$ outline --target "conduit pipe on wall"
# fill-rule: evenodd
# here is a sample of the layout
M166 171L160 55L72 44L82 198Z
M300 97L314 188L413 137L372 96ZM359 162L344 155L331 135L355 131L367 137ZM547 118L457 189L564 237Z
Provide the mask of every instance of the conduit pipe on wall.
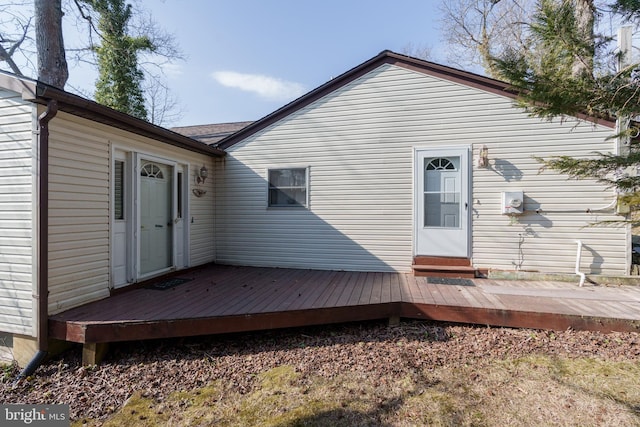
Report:
M575 274L579 276L580 280L579 283L579 287L582 287L585 281L586 277L585 273L580 272L581 256L582 248L582 244L581 240L576 240L577 246L576 264L575 267Z
M588 213L601 212L606 212L615 211L615 208L618 202L618 200L616 196L613 201L607 205L597 208L589 208L585 211Z
M49 122L56 116L58 109L56 100L49 100L46 109L38 118L38 145L39 151L38 190L38 251L37 280L36 291L33 296L36 307L37 319L36 341L37 351L32 359L18 375L16 382L23 378L32 374L44 359L48 350L48 221L49 217L48 210L48 173L49 151Z

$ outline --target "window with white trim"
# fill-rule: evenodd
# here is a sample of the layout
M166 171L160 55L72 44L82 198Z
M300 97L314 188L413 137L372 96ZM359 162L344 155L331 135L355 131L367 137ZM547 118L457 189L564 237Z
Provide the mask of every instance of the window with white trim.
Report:
M307 201L308 191L308 168L281 168L277 169L268 169L268 207L306 207L308 203Z

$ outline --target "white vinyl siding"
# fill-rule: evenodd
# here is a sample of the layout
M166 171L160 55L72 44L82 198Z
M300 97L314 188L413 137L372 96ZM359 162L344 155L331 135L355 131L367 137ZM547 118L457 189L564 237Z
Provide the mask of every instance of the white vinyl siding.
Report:
M625 274L628 230L586 227L590 222L613 216L586 214L587 209L600 208L610 203L614 194L593 182L570 180L551 172L538 173L540 166L531 156L547 157L556 154L584 156L594 151L613 151L613 142L604 142L613 130L586 123L541 121L514 107L512 99L391 65L384 65L231 147L217 178L219 184L217 241L218 261L232 264L348 270L410 271L413 253L413 153L416 148L472 146L474 156L483 143L489 148L490 167L472 170L472 197L473 261L477 267L572 273L575 261L575 238L584 240L583 271ZM265 210L265 170L302 162L310 167L309 209L300 211ZM512 224L509 218L500 214L500 194L509 189L525 191L525 208L539 207L544 211L571 211L562 213L528 213ZM525 232L524 243L518 243Z
M36 179L34 163L33 108L31 104L22 100L20 94L0 89L0 331L26 335L33 335L33 302L32 298L34 282L34 225L33 200L35 196L34 186Z
M87 126L90 122L83 123L72 120L67 114L60 113L50 122L49 157L49 313L53 314L84 303L109 296L109 145L105 135Z
M509 143L497 144L486 141L489 151L490 167L474 169L474 203L473 242L474 264L479 267L496 269L570 273L574 271L578 238L584 244L581 267L583 272L595 274L626 274L630 251L627 226L589 226L600 221L622 219L612 214L615 198L613 191L605 189L599 184L591 180L572 180L551 170L540 171L541 165L530 156L534 155L545 157L565 154L578 157L591 157L595 151L611 151L613 146L607 147L590 136L593 130L588 126L580 126L562 140L547 139L552 146L533 145L537 152L529 153ZM512 219L505 215L498 215L501 202L501 191L524 190L524 214ZM608 130L601 133L606 138L612 131Z
M210 157L174 147L133 134L60 112L50 123L49 240L49 313L53 314L109 295L110 273L110 219L113 214L110 204L110 172L111 152L114 145L121 149L173 160L199 168L204 164L212 171L214 163ZM215 253L213 247L213 179L208 179L206 184L198 186L207 190L207 195L197 199L190 191L191 217L191 265L197 265L214 260Z
M198 162L192 162L188 180L191 179L191 189L196 188L206 192L202 197L195 197L192 190L189 191L190 216L183 219L190 222L190 265L195 266L215 261L216 254L215 249L215 225L216 219L214 207L214 199L215 195L214 180L209 178L202 184L193 185L193 180L195 168L200 168L203 163L203 159ZM213 158L207 158L205 164L209 171L211 177L214 166L212 162Z

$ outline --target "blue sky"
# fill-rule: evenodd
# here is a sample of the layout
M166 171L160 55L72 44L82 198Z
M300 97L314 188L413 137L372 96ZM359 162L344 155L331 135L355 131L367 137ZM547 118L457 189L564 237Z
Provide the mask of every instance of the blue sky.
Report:
M253 120L259 119L303 94L387 49L402 53L410 46L432 48L432 60L442 62L439 14L439 0L321 0L143 0L138 3L148 10L162 28L175 35L187 59L164 67L170 87L184 109L183 117L174 126ZM89 71L76 68L70 70L69 86L91 90L95 76Z

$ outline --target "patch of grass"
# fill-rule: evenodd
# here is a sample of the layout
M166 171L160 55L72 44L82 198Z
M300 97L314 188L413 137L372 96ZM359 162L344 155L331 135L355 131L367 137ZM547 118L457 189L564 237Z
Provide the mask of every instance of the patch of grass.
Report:
M2 377L1 381L5 381L6 379L10 378L14 370L14 365L9 363L0 363L0 370Z
M160 403L137 395L130 399L124 407L105 422L104 426L204 425L229 426L350 426L355 425L510 426L551 425L588 426L611 425L640 425L640 362L609 362L592 359L572 359L533 355L519 359L486 361L463 366L419 366L409 375L399 378L390 377L374 378L361 373L347 371L335 377L327 378L316 375L303 376L288 364L256 374L259 384L248 393L243 394L220 381L202 389L175 393Z

